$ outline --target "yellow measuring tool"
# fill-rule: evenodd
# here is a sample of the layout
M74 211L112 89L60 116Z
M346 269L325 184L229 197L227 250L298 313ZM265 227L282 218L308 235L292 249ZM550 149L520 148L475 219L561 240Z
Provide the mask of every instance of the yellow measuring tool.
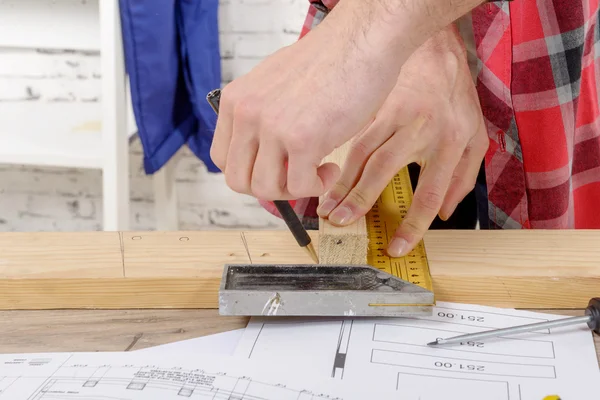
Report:
M433 292L432 282L425 247L423 240L405 257L393 258L387 255L386 250L397 228L406 215L412 202L413 194L408 168L404 167L388 184L370 211L366 214L366 221L369 243L367 258L368 264L382 271Z

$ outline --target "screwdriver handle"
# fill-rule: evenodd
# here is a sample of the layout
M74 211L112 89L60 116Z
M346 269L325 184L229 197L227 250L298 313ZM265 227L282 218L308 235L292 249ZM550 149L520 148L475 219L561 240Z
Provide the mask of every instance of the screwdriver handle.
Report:
M213 110L217 115L219 114L220 98L221 93L221 89L215 89L211 91L210 91L206 97L207 100L209 104Z
M596 334L600 335L600 297L595 297L597 298L592 298L589 302L588 306L585 311L585 315L589 316L591 317L587 324L590 329Z

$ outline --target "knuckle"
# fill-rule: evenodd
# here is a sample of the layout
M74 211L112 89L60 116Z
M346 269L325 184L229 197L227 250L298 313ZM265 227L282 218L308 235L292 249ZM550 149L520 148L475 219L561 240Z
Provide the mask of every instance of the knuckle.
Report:
M234 191L238 193L247 193L248 189L247 185L236 175L231 173L226 173L225 176L225 180L228 187Z
M259 118L261 109L259 101L251 96L245 96L244 98L240 99L235 103L234 108L234 118L244 121L251 121Z
M326 194L327 197L339 203L345 198L352 188L343 181L337 181L333 186Z
M361 158L361 159L365 159L369 156L371 152L369 146L368 146L364 143L365 142L361 140L354 143L353 144L351 148L350 153Z
M254 196L259 199L265 200L269 200L273 198L277 197L281 194L276 193L273 189L268 187L263 180L253 178L251 185L251 191Z
M414 200L417 204L419 208L436 214L439 210L443 201L443 197L440 191L434 189L428 188L424 188L422 192L417 197L416 195Z
M424 120L426 124L429 124L434 122L435 121L435 117L437 114L435 111L435 107L429 104L425 105L422 109L421 107L420 115Z
M434 124L440 113L440 107L433 103L427 101L417 106L415 117L423 121L422 122L423 126L430 126Z
M374 167L378 170L387 170L390 166L396 156L395 153L387 149L380 149L371 157L371 161Z
M314 147L314 143L311 139L311 129L307 126L303 124L287 132L282 129L281 134L285 134L285 141L287 145L288 150L292 152L299 153L303 152L312 147Z
M408 218L403 221L402 220L401 227L402 231L409 233L413 235L413 241L415 238L414 236L419 236L424 229L414 218Z
M355 188L348 194L347 199L348 203L354 208L360 210L364 210L370 208L371 204L370 200L367 194L362 190L358 188Z
M302 153L306 151L309 147L309 142L299 131L295 131L288 134L286 139L288 151L295 153Z
M252 195L256 198L260 200L270 201L275 200L281 198L283 193L281 191L275 190L271 190L263 188L258 188L252 187Z
M233 107L237 104L240 94L236 84L236 82L231 82L222 88L221 92L219 108L221 110L233 110Z
M333 195L338 195L343 196L347 194L352 189L351 186L342 181L337 181L331 191L332 196Z
M311 195L307 189L304 184L291 182L288 185L287 189L291 196L295 198L299 198L310 197Z
M407 111L407 107L405 103L405 97L403 96L399 96L395 98L394 97L394 102L392 106L391 106L389 110L393 112L395 114L400 114Z
M271 200L275 200L281 198L284 194L281 181L272 181L261 174L253 174L250 184L250 188L252 195L257 198L268 201Z
M445 147L454 148L459 149L463 145L464 145L466 141L464 137L463 130L457 127L454 123L449 121L446 125L445 134L443 140Z
M223 103L223 101L227 102L231 102L232 99L236 92L235 87L235 82L230 82L230 83L226 85L221 89L221 94L220 99Z

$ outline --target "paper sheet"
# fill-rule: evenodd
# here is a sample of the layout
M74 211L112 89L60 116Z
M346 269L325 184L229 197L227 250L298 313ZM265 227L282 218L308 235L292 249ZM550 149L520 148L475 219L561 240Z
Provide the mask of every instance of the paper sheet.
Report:
M234 352L243 334L244 328L220 333L166 344L147 348L133 351L138 353L163 355L179 354L193 355L196 354L206 354L233 355Z
M188 356L180 355L172 357L136 352L116 353L64 353L0 355L0 400L180 400L188 398L199 400L300 400L328 399L332 400L395 399L395 393L378 388L361 387L357 384L344 384L327 379L305 379L292 373L284 366L276 366L222 356Z
M436 338L555 319L565 317L546 314L461 304L438 303L432 317L416 318L343 319L331 320L298 318L286 319L252 318L236 351L237 356L264 363L293 365L297 374L307 377L327 377L345 382L367 381L370 386L394 390L408 400L458 399L463 400L540 400L550 394L559 394L563 400L597 398L600 374L591 332L584 326L559 328L555 330L521 334L517 336L481 340L448 347L430 348L425 345Z

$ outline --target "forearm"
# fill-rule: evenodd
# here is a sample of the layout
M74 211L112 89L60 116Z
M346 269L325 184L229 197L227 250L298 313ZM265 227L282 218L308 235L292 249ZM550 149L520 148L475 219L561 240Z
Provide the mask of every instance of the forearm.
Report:
M430 38L437 32L447 27L459 18L478 6L489 0L375 0L385 2L387 5L388 17L391 23L385 27L394 38L395 42L400 42L408 40L418 46L426 41Z
M467 55L464 43L455 25L452 23L437 32L428 39L418 48L413 52L407 62L403 65L401 74L413 72L417 74L421 73L424 68L430 68L433 63L434 67L438 67L442 64L457 64L461 63L468 67ZM426 84L426 82L421 83Z
M435 34L416 50L403 65L400 72L399 81L405 86L413 87L421 91L438 95L441 89L453 94L454 89L473 87L463 80L471 78L466 49L463 40L454 24L450 24Z
M348 51L353 51L357 49L362 52L370 53L379 60L393 59L395 65L401 66L408 58L414 52L440 31L447 27L457 19L484 2L486 0L340 0L339 2L333 1L335 8L321 25L319 29L329 30L330 38L336 36L345 40L340 44Z

